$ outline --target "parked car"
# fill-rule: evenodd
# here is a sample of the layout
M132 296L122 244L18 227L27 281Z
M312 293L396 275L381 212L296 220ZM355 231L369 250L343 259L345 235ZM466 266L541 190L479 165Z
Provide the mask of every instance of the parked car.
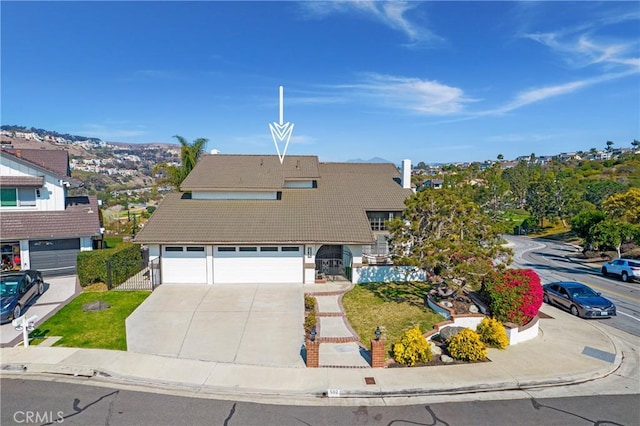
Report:
M614 303L603 297L588 286L578 282L555 282L543 285L544 297L544 301L551 305L556 305L570 311L573 315L585 318L603 318L616 316L616 307Z
M26 307L34 297L41 295L44 291L44 284L41 273L36 270L24 270L20 271L1 272L0 276L0 322L5 323L21 316Z
M616 275L620 277L622 281L627 282L630 280L640 280L640 261L636 261L621 258L608 262L604 263L601 269L601 271L604 276L610 275Z

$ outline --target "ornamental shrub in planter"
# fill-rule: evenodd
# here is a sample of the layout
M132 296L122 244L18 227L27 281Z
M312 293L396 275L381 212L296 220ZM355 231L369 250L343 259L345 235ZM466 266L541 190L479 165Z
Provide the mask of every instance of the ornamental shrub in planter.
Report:
M536 316L543 302L543 290L538 276L532 269L508 269L501 271L497 271L485 278L481 291L484 298L490 302L490 306L493 317L503 323L513 323L520 326L527 323Z
M305 334L310 333L311 329L317 326L317 317L316 313L317 299L312 296L305 296L304 300L305 310L304 326Z
M409 366L413 366L419 362L429 362L431 359L431 348L418 326L416 326L404 332L399 342L393 345L393 350L394 360L399 363Z
M509 339L502 324L497 319L485 317L477 327L476 331L480 337L483 343L490 347L494 347L500 349L505 349L509 344Z
M485 359L487 356L487 349L485 345L482 341L479 334L472 330L467 328L465 328L450 339L447 343L447 350L452 358L465 361L477 361Z

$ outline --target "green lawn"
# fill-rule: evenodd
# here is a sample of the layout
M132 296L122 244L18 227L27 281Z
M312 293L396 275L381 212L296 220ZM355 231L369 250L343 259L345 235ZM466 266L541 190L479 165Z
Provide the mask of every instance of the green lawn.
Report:
M436 323L444 321L444 318L434 312L423 304L423 298L430 287L424 283L376 283L372 284L357 285L350 291L343 296L342 302L351 325L361 338L361 342L367 348L377 326L381 327L386 343L387 355L388 357L393 344L399 340L402 333L413 326L418 325L422 332L430 331Z
M125 320L151 293L144 291L111 291L109 292L84 292L79 295L52 317L47 320L32 332L30 336L36 339L35 344L39 339L49 336L59 336L63 337L54 346L126 350L126 339ZM110 308L99 312L84 312L81 305L98 300L109 303Z

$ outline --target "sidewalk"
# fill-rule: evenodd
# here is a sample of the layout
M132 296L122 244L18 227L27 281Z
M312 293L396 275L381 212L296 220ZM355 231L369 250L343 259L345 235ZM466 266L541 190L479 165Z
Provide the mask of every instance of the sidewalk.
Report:
M53 374L91 378L89 383L100 383L195 396L258 402L336 405L347 405L355 403L355 398L381 398L468 393L503 390L517 390L548 386L560 386L579 383L607 376L621 365L623 357L614 340L608 336L597 326L597 322L577 318L545 304L541 310L552 318L540 319L540 332L537 338L503 350L489 349L489 362L466 365L448 365L431 367L375 369L369 368L284 368L201 361L116 351L54 347L44 348L33 346L0 349L1 362L0 377L19 377L28 374ZM329 393L338 398L323 398Z

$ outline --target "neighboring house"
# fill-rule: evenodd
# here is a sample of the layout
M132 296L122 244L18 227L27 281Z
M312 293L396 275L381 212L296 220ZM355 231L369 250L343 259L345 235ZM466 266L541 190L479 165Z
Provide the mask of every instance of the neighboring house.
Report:
M102 232L96 196L67 196L67 188L81 186L80 182L70 177L68 153L63 150L31 149L18 149L14 150L2 149L0 153L0 243L3 261L18 255L21 265L11 265L15 268L37 269L48 275L75 273L77 253L82 250L89 250L99 246L102 239Z
M286 156L282 165L276 155L204 155L182 185L182 192L168 194L134 240L149 247L150 259L160 258L161 283L313 283L319 274L342 275L355 282L353 269L362 266L364 251L389 235L384 220L400 215L404 208L404 201L412 192L410 185L410 161L404 160L402 177L394 165L389 163L323 163L315 156Z
M442 179L426 179L417 189L417 191L420 191L429 188L437 189L441 189L443 186L444 180Z

